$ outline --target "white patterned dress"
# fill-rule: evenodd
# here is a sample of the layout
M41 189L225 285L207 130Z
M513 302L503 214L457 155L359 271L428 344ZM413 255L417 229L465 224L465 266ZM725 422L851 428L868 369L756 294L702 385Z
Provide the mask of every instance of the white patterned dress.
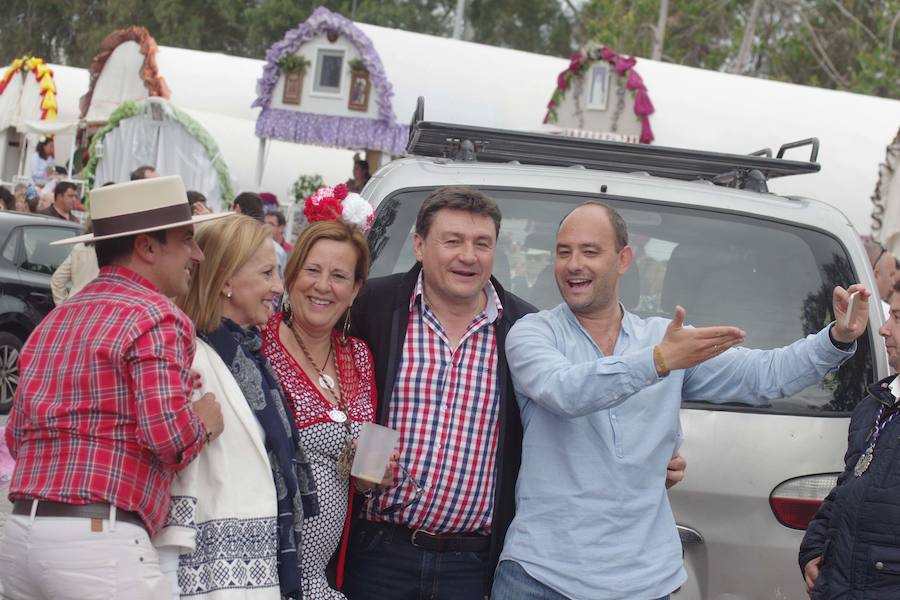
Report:
M328 585L325 572L327 564L338 548L346 531L350 507L350 481L339 476L336 470L336 460L345 443L346 431L344 424L333 422L327 414L333 407L322 394L283 345L278 335L281 318L280 312L270 320L263 333L263 351L277 375L298 428L301 440L311 464L319 498L320 512L318 516L305 519L303 528L302 579L304 600L334 599L343 600L345 596ZM352 425L352 434L355 439L359 434L362 422L373 421L376 399L372 354L367 345L359 339L350 337L346 346L341 346L336 332L333 339L339 374Z

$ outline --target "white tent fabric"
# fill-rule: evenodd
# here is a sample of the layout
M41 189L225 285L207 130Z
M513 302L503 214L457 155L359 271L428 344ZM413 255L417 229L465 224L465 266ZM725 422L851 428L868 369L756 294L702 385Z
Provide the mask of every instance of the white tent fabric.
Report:
M28 72L24 74L17 72L13 76L0 98L0 130L12 127L23 133L25 122L31 120L40 120L42 114L41 103L40 86L32 73Z
M65 134L74 135L78 127L78 121L63 121L59 120L49 121L35 121L33 120L24 122L22 130L27 134L40 135L56 135Z
M107 60L97 81L91 97L91 104L85 120L92 123L108 121L110 115L123 101L145 99L150 95L140 75L144 59L138 43L134 41L126 41L116 47Z
M199 191L206 197L211 208L217 211L223 210L223 194L214 168L205 148L183 125L176 121L169 110L163 110L163 120L154 120L148 111L123 120L102 138L103 151L95 172L95 185L100 186L107 182L128 182L131 171L142 165L152 165L162 175L180 175L187 190ZM165 101L155 98L153 102L165 106Z
M880 203L883 208L882 223L881 229L875 237L896 256L900 258L900 172L900 129L897 135L887 149L886 156L879 170L880 176L877 191Z

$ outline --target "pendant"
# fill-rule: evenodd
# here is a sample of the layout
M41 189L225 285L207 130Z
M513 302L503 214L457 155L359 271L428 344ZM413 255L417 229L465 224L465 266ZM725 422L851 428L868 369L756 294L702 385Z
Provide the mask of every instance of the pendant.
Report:
M333 409L329 410L327 414L332 421L338 423L343 423L348 419L347 414L343 411L339 409Z
M854 475L858 477L862 476L866 471L870 465L873 459L873 449L870 445L866 450L864 454L861 455L854 468Z
M334 390L335 386L335 382L333 378L328 374L323 372L319 375L318 382L320 386L326 388L330 390Z
M338 475L343 479L349 478L351 472L355 451L352 445L350 438L347 438L344 446L336 459L336 470Z

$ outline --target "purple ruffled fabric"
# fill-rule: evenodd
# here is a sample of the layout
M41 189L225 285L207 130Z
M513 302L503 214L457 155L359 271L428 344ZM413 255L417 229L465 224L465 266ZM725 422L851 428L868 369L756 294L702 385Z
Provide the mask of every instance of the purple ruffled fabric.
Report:
M286 141L327 146L354 147L377 149L395 155L402 154L405 150L409 135L409 126L386 123L380 120L307 113L282 109L263 109L256 122L256 136L263 138L273 138Z

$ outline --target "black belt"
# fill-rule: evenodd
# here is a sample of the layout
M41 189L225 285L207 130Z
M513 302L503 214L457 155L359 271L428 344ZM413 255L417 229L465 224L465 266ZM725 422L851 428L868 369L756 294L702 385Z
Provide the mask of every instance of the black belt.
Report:
M366 520L362 520L359 524L360 529L385 535L387 540L400 540L408 542L414 547L423 550L435 552L487 552L490 547L490 536L477 534L435 534L419 529L414 530L403 526L385 523L379 523Z
M97 503L75 505L43 500L38 500L36 516L45 517L73 517L108 520L110 516L110 505ZM116 521L131 523L146 528L143 521L138 514L134 512L116 509ZM32 500L20 500L14 502L12 514L30 516L32 508Z

